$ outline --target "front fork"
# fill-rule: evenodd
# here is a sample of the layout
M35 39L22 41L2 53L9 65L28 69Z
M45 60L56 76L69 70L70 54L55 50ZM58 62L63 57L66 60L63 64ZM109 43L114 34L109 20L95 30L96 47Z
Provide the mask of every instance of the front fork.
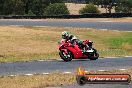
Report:
M67 49L61 49L61 52L62 50L65 54L69 54L68 53Z
M62 52L65 57L68 58L69 57L67 49L64 49L60 50L64 52Z

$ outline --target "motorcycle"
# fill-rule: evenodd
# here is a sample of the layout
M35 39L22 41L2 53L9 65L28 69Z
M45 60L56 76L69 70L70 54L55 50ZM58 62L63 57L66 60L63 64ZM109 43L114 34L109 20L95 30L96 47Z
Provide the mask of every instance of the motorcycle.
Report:
M62 59L67 62L72 60L73 59L87 59L94 60L98 59L99 55L97 51L97 50L92 47L93 44L94 43L88 40L83 41L83 45L81 46L80 46L77 44L71 44L70 42L66 42L65 38L64 40L63 38L59 43L59 54L61 58ZM84 49L85 51L84 53L83 51ZM83 47L83 50L82 49Z

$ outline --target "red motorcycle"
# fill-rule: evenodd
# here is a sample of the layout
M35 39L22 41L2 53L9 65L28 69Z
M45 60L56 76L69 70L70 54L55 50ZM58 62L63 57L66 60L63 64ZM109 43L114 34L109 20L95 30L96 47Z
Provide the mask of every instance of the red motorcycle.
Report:
M71 44L70 42L66 42L65 38L64 40L63 38L60 43L59 41L59 52L60 50L59 54L61 58L62 59L67 62L72 60L73 59L87 59L94 60L98 59L99 55L96 49L92 48L92 44L94 43L88 40L83 41L82 46L80 46L77 44ZM83 51L84 49L85 51L84 53ZM83 47L83 50L82 49Z

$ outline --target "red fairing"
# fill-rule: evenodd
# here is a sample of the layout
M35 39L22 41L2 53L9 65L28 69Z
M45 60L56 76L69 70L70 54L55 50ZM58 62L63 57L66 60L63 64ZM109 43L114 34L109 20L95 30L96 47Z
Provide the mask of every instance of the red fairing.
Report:
M73 54L75 59L76 58L81 58L82 56L82 52L78 47L78 45L74 45L74 47L67 47L67 49L71 51Z
M60 51L64 51L66 54L68 49L71 53L72 51L72 53L75 59L76 58L81 58L82 57L82 53L81 49L78 48L78 45L74 45L68 42L67 43L65 39L62 39L59 45L59 49Z
M88 40L84 40L86 41L83 41L84 46L85 45L91 43L93 41Z

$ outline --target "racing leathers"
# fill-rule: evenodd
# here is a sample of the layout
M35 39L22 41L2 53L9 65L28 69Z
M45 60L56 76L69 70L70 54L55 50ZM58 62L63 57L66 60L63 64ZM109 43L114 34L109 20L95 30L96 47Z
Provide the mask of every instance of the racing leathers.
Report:
M84 44L84 42L76 38L78 37L71 35L69 35L69 37L65 40L68 42L69 42L74 45L78 45L80 49L81 49L83 53L87 51L85 50L89 47L88 46Z

